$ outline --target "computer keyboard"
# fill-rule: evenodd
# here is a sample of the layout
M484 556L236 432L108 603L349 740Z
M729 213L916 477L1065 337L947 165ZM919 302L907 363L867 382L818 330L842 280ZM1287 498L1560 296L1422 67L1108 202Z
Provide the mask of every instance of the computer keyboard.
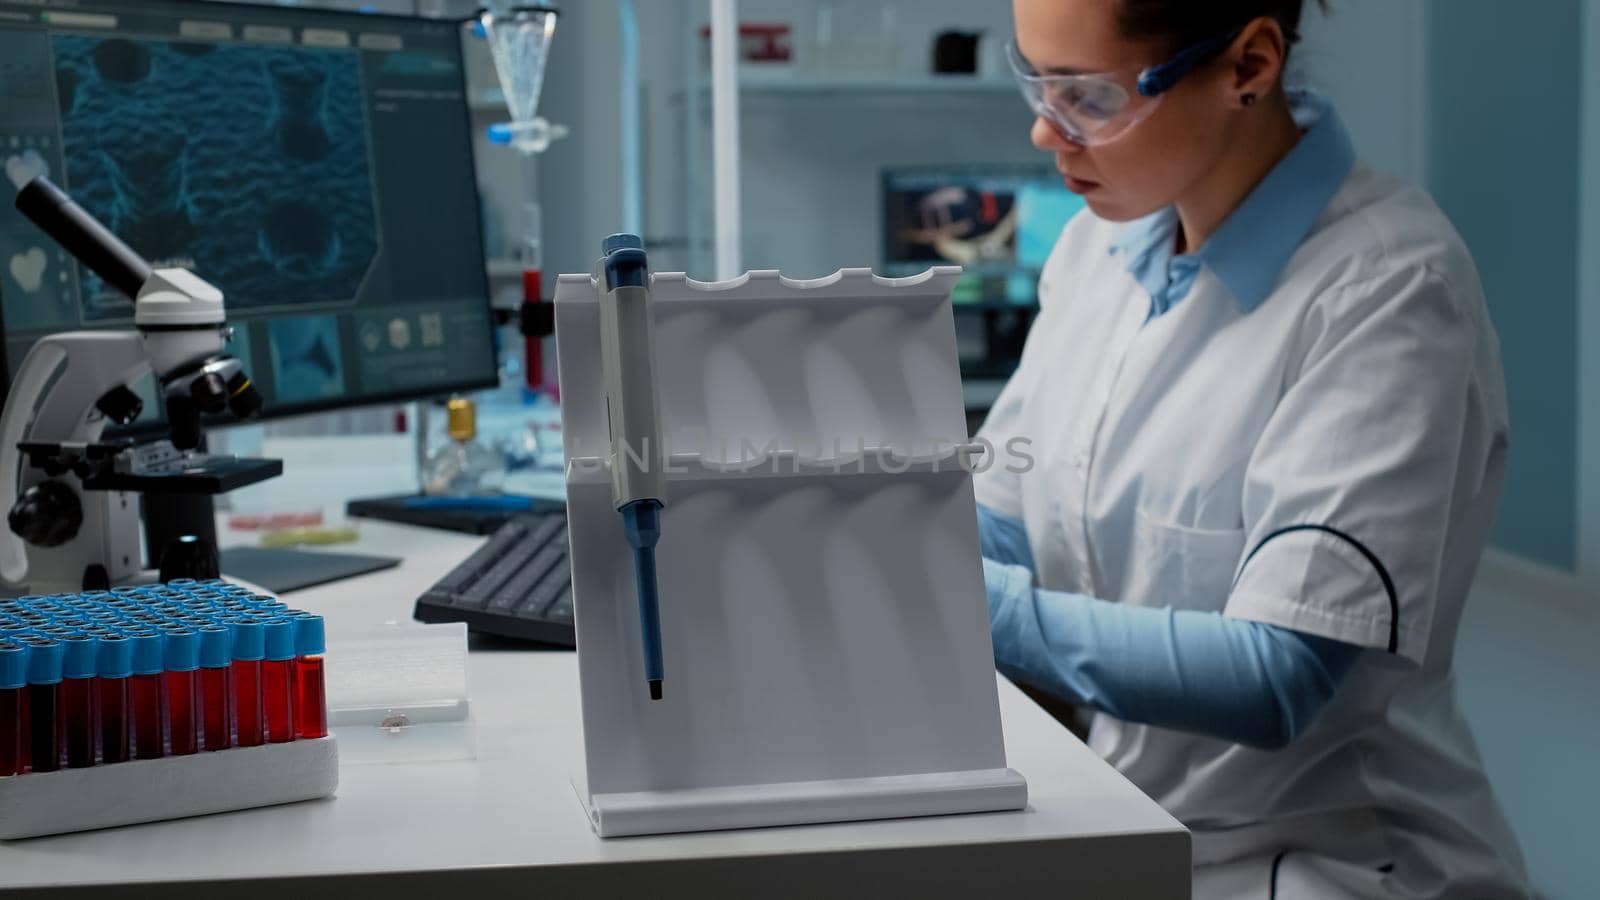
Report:
M413 617L422 622L465 622L470 630L569 647L575 646L571 577L567 554L567 523L564 511L518 516L501 527L476 552L430 588L417 601Z

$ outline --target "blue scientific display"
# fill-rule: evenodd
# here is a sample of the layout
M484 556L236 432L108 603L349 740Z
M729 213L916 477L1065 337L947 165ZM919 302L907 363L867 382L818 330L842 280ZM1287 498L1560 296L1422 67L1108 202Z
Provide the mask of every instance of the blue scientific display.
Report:
M0 0L0 253L0 378L8 378L40 336L69 329L129 327L134 307L12 209L6 187L44 173L156 267L186 267L222 290L235 334L230 351L249 361L268 416L435 395L493 385L497 375L460 24L452 21L292 7L165 0Z
M74 199L155 264L181 264L226 287L229 309L354 298L378 245L357 57L354 52L54 35L52 41L62 112L62 140ZM120 318L131 314L131 303L90 276L83 292L87 319ZM241 196L271 198L264 206L240 202Z

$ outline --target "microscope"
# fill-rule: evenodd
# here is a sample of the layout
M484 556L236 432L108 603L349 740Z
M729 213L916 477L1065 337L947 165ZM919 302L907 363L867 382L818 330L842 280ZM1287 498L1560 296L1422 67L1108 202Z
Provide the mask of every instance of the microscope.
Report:
M15 201L19 211L110 286L134 300L134 329L73 331L46 336L31 348L12 382L0 416L0 506L10 527L0 530L0 580L37 594L102 589L139 580L145 568L140 546L142 505L151 565L160 569L162 578L217 575L211 496L282 474L282 461L205 454L202 418L230 412L239 419L255 416L263 403L238 359L225 352L230 335L221 291L185 269L155 269L42 175L23 185ZM166 413L166 434L134 439L101 440L107 424L130 425L142 412L143 402L130 386L152 372Z

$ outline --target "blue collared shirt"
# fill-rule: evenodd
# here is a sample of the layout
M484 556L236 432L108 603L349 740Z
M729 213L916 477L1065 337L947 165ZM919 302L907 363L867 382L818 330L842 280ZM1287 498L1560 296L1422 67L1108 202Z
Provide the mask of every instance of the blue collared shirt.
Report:
M1292 256L1350 174L1357 160L1353 145L1339 117L1325 98L1311 91L1291 91L1291 111L1305 132L1298 144L1272 170L1198 251L1180 255L1175 252L1179 220L1175 207L1169 207L1129 224L1110 251L1123 257L1126 268L1150 294L1152 319L1164 314L1190 293L1201 268L1209 268L1232 294L1243 312L1250 313L1266 300Z

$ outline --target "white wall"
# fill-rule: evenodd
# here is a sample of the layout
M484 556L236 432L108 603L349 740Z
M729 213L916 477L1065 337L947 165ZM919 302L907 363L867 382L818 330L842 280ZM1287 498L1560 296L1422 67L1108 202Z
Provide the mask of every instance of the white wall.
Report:
M599 253L601 239L622 228L622 163L618 103L621 88L618 75L620 32L617 0L577 0L563 4L548 62L540 112L551 121L569 126L572 135L553 144L540 160L541 200L544 220L545 270L551 279L557 273L588 272ZM546 284L546 295L553 291L553 284Z
M1344 119L1363 159L1369 164L1417 183L1427 182L1425 5L1411 0L1338 0L1329 15L1309 9L1301 30L1306 36L1292 67L1312 85L1329 96Z
M1548 900L1589 900L1600 895L1600 870L1594 866L1594 813L1600 806L1600 777L1596 777L1594 748L1600 747L1600 716L1596 716L1593 686L1600 683L1600 603L1571 588L1570 582L1498 554L1486 559L1460 626L1456 659L1459 701L1478 741L1489 778L1524 851L1535 891Z

